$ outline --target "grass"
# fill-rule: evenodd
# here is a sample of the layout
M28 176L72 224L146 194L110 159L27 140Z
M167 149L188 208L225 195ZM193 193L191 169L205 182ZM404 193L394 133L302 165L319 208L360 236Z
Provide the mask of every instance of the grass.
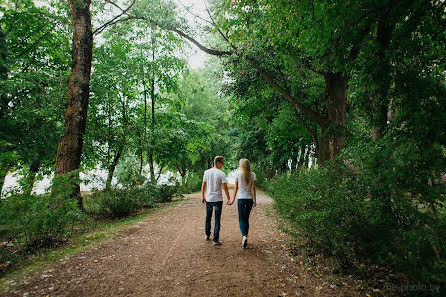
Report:
M44 268L48 269L58 261L62 261L82 251L93 247L98 244L114 237L121 230L132 226L145 219L150 215L162 210L176 206L183 199L179 199L171 202L161 204L157 207L148 209L137 215L119 220L113 221L94 221L89 232L79 233L75 233L68 242L60 246L43 250L36 254L28 258L21 260L12 268L3 274L0 279L0 292L4 290L12 284L14 284L16 279L25 277L25 275L32 274Z

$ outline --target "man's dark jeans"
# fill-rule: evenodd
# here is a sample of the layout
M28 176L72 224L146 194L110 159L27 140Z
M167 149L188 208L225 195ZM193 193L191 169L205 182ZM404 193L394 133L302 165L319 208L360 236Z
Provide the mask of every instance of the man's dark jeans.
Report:
M219 240L220 223L223 203L224 202L220 201L218 202L206 202L206 217L205 228L205 232L207 236L210 236L211 232L211 222L213 209L215 206L215 221L214 230L213 241L216 242Z
M251 210L253 206L253 199L238 199L238 206L239 224L242 235L243 236L248 236L249 226L249 218Z

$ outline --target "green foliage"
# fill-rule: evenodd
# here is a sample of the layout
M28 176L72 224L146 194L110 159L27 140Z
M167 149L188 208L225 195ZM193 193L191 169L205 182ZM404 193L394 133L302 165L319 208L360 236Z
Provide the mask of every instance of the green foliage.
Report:
M180 192L180 186L177 182L175 185L162 184L157 186L152 189L154 189L154 193L153 193L156 202L163 203L171 201L174 197L178 196Z
M108 190L94 193L90 199L95 200L99 207L98 208L100 214L106 216L114 218L120 218L125 217L133 213L137 210L138 206L138 196L134 195L133 191L129 190Z
M29 246L45 246L52 245L71 236L74 227L80 220L86 217L80 210L75 199L70 199L73 189L73 182L76 183L73 177L67 179L65 175L53 179L53 193L49 194L35 196L19 194L15 193L8 197L0 203L0 237L14 247Z
M145 181L145 177L140 174L139 169L139 165L136 156L129 154L119 163L116 169L116 173L115 175L118 182L124 189L128 189L137 184L141 184Z
M203 178L203 173L199 173L193 172L188 174L183 185L182 186L182 191L185 193L190 193L198 191L202 190L201 189Z
M69 200L50 195L31 196L27 195L12 195L0 204L0 215L1 237L11 241L12 244L17 245L24 243L41 246L51 245L59 241L70 237L74 225L82 216L75 200L69 199Z
M393 266L419 282L445 285L446 266L444 260L446 253L446 232L445 185L438 182L439 171L434 166L426 167L426 163L437 159L438 150L425 154L418 150L415 145L388 148L381 145L372 144L358 147L358 158L348 166L328 166L313 170L300 170L290 175L285 174L275 177L269 185L268 190L276 202L276 206L280 213L289 220L297 236L307 239L310 248L335 257L345 265L354 265L358 259L370 258L383 264ZM425 158L432 155L432 160ZM433 185L429 180L436 181Z
M195 172L199 173L211 166L216 155L226 155L230 147L228 103L224 95L218 94L218 87L219 83L208 70L189 71L178 82L178 89L168 97L169 101L169 109L167 113L162 114L162 119L163 126L170 129L169 138L166 139L166 145L161 159L166 159L170 169L177 171L185 178L188 173Z
M255 166L253 166L252 170L256 175L256 186L262 189L266 189L268 185L270 180L263 170L261 170L261 168L256 169L258 168Z
M145 208L152 208L156 206L156 203L163 203L171 201L175 196L179 195L179 185L155 185L151 183L146 183L145 185L139 186L135 186L124 189L110 189L93 193L88 199L89 203L88 204L87 211L110 218L122 218L134 214L138 211Z

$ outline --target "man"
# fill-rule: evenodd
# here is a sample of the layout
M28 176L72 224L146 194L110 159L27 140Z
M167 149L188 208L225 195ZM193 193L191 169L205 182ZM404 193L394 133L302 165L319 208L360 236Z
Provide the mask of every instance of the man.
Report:
M211 221L213 209L215 208L215 219L213 241L213 245L221 245L219 239L220 223L223 200L221 187L223 186L227 199L227 204L230 205L230 197L227 185L227 179L225 173L220 170L224 164L224 157L220 156L216 156L214 159L214 167L205 171L203 178L202 189L202 204L206 203L206 207L205 236L206 240L210 240L211 230Z

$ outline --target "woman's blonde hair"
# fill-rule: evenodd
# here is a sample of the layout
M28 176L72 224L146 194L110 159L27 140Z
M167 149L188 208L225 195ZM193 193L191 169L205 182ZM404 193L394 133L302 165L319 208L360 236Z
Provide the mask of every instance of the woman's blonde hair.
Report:
M252 174L251 167L250 163L248 159L242 158L241 160L240 158L239 164L242 174L243 180L246 186L248 186L252 178Z

